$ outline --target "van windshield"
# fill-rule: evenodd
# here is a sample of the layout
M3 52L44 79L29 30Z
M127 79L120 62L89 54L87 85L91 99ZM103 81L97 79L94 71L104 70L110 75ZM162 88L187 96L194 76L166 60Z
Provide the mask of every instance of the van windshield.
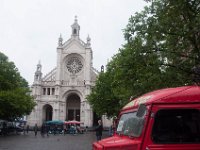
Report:
M115 131L119 134L127 135L128 136L139 137L141 133L143 126L144 122L144 118L139 118L136 116L136 112L130 112L132 113L127 113L122 115L119 120L117 128L117 131Z

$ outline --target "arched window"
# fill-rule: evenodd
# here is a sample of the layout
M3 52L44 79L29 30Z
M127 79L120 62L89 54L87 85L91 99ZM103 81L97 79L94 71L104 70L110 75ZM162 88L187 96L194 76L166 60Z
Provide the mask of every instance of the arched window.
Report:
M73 31L73 34L77 34L77 30L75 28Z

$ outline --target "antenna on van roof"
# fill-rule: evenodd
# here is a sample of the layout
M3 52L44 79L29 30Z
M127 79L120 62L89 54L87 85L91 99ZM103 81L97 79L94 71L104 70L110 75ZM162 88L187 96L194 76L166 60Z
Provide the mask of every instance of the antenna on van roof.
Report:
M193 82L194 82L198 85L200 85L200 66L196 66L192 68L192 78Z

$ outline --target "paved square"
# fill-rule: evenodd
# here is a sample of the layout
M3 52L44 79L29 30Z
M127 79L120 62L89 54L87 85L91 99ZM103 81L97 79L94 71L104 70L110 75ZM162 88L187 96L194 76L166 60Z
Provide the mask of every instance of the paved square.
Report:
M22 135L24 134L19 135L11 134L13 135L4 136L0 136L0 150L91 150L92 148L92 143L97 140L96 139L95 132L89 132L82 134L73 135L67 134L65 136L63 135L50 135L48 138L46 135L43 137L42 137L39 132L38 135L35 137L33 132L29 132L28 134ZM104 132L103 134L103 138L107 137L108 136L108 132Z

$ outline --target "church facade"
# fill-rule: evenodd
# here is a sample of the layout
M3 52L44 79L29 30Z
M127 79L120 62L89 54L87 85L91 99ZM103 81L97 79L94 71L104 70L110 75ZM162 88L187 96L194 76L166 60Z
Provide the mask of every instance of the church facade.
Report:
M98 74L98 72L93 66L93 52L91 46L91 40L89 36L87 37L86 42L82 41L79 36L80 32L80 27L78 23L76 16L74 22L71 26L72 30L71 34L71 38L64 42L61 35L58 40L57 55L57 66L53 69L47 74L43 78L42 73L42 66L39 62L34 76L34 82L32 86L32 95L36 103L35 107L27 118L28 124L32 126L36 123L39 125L46 121L53 120L76 120L82 122L86 126L92 127L98 118L96 116L86 98L87 95L90 94L92 86L95 86L95 82ZM105 125L109 123L105 116L102 118Z

